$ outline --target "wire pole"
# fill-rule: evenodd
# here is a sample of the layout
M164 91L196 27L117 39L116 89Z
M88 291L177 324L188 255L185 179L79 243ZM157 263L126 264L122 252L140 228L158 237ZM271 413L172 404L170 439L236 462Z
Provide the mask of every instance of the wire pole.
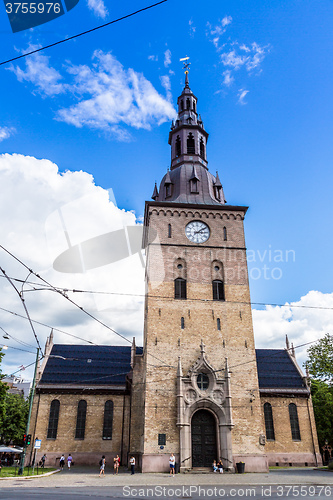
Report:
M28 418L26 428L26 436L29 434L29 430L33 403L35 388L36 382L37 368L39 359L39 348L37 348L37 352L36 357L34 375L32 385L32 386L29 397L30 397L29 407ZM21 457L20 466L18 471L18 475L22 475L24 470L24 464L26 453L27 446L25 441Z

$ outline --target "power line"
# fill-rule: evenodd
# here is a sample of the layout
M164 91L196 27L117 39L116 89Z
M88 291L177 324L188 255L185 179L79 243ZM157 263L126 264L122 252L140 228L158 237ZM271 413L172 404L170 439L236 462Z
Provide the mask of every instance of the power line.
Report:
M95 31L110 25L121 21L140 13L150 9L159 5L167 1L168 0L162 0L157 3L148 6L116 19L104 24L80 33L45 46L7 60L0 62L0 66L28 56L33 54L47 49L60 44L79 37Z

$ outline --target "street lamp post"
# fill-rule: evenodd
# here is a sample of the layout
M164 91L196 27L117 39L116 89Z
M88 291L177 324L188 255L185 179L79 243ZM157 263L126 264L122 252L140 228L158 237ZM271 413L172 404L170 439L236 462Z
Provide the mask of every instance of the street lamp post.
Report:
M34 396L36 381L37 369L39 357L39 348L37 348L37 352L35 365L34 374L31 391L30 392L30 397L29 408L27 424L26 429L26 435L30 434L29 433L30 422L31 418L32 408ZM23 448L23 451L21 455L20 466L18 471L18 475L22 475L24 470L24 463L26 454L27 444L25 441Z

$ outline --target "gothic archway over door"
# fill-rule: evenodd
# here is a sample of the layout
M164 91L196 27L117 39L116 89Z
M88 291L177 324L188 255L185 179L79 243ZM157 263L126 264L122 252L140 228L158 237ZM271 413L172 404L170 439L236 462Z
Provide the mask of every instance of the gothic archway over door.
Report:
M217 458L216 427L215 419L211 412L204 410L199 410L193 415L191 424L192 444L192 467L211 467L214 460L218 459Z

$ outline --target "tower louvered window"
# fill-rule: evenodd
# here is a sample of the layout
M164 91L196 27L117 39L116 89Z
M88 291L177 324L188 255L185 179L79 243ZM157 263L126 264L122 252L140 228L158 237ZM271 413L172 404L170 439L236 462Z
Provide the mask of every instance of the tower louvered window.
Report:
M76 428L75 439L84 439L85 433L86 417L87 403L85 400L81 400L78 405L77 414L77 419Z
M187 153L190 154L195 154L195 143L194 138L192 133L189 133L187 140Z
M275 440L274 425L273 420L272 407L270 403L266 402L264 405L264 415L266 432L266 436L267 440Z
M224 289L224 285L223 281L219 280L213 280L212 282L213 296L213 300L222 301L226 300L225 299Z
M205 147L203 139L201 137L200 142L200 156L203 158L205 158Z
M181 140L179 136L180 135L178 135L175 142L176 151L176 155L177 157L181 155Z
M107 440L111 440L112 438L113 418L113 401L109 400L105 403L104 411L104 415L103 434L103 439Z
M292 403L290 404L289 405L289 412L291 431L293 441L294 440L301 440L301 439L298 416L297 408L296 404Z
M58 422L59 418L60 404L59 400L53 400L51 403L50 408L49 421L47 434L47 438L50 439L56 439L57 435Z
M191 99L187 98L186 103L186 108L189 109L190 109L190 100Z
M186 293L186 280L182 278L178 278L174 280L175 288L175 299L185 299L187 298Z

